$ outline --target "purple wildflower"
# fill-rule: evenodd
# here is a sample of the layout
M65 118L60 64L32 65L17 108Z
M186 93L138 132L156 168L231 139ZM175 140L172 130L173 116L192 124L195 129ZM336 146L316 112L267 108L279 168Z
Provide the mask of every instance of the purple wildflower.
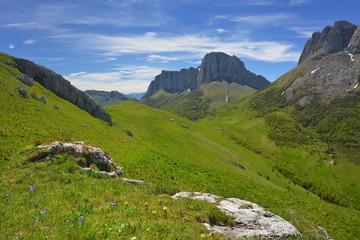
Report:
M117 207L118 205L116 203L112 202L110 203L110 207Z
M36 187L35 187L31 185L30 185L29 189L31 190L29 191L35 191L36 189Z
M83 225L85 221L85 217L84 216L80 216L81 225L82 223Z
M45 215L46 213L47 215L47 213L46 209L44 209L40 212Z
M36 201L35 200L34 205L38 205L38 202Z

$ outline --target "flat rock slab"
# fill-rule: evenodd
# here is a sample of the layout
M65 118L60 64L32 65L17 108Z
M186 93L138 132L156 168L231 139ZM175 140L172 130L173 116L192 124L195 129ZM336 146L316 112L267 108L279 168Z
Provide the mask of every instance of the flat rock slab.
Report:
M177 199L180 197L185 197L197 200L206 201L212 203L216 203L217 207L228 215L234 217L235 226L223 226L211 225L207 223L204 223L208 230L217 232L233 238L256 237L275 239L277 238L284 237L295 236L293 237L301 236L300 232L291 224L282 218L266 210L257 204L236 198L229 198L225 199L219 196L207 193L202 193L196 192L192 193L188 192L179 192L172 196L172 198Z

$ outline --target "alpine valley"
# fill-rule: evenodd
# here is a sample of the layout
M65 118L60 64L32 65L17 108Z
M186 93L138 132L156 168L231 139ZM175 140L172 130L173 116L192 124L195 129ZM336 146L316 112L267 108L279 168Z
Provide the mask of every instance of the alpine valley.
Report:
M313 34L306 44L296 67L271 83L263 77L249 71L238 57L218 52L206 53L199 68L183 69L179 71L163 71L154 78L143 98L139 101L116 92L80 91L54 71L29 61L0 53L0 239L228 239L239 237L280 239L360 239L360 86L360 26L344 21L338 21Z

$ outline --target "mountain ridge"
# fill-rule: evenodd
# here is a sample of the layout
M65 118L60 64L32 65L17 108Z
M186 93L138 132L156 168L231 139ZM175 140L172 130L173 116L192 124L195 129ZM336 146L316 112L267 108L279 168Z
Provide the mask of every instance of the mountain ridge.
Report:
M246 85L258 90L263 88L271 83L267 79L262 76L253 73L246 69L244 64L240 59L235 56L230 56L221 52L212 52L205 55L200 66L197 68L182 69L179 71L167 71L163 70L150 84L146 93L142 99L145 99L151 96L161 89L163 89L169 93L177 93L182 92L188 89L193 90L202 84L214 81L225 81L229 83L235 82L241 85Z

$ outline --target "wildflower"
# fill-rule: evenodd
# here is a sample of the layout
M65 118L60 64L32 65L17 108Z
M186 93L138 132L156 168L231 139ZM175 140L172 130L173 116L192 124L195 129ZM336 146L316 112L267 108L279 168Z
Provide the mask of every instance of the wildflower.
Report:
M166 213L168 209L165 205L163 208L164 213L165 211Z
M30 185L29 189L31 190L29 191L35 191L36 189L36 187L35 187L31 185Z
M118 205L116 203L112 202L110 203L110 207L117 207Z
M47 193L45 192L44 191L43 196L46 196Z
M5 197L7 198L11 196L10 194L6 194Z
M158 212L156 211L152 211L153 214L156 214Z
M38 205L38 202L36 201L35 200L34 205Z
M137 238L135 236L130 239L132 240L136 240Z
M206 237L206 235L205 234L201 234L200 236L202 239Z
M127 207L129 205L128 201L125 201L125 206Z
M82 216L80 216L80 220L81 224L84 224L85 220L85 218L82 214Z
M46 213L47 215L47 210L45 209L44 209L40 212L45 215Z
M144 204L146 209L148 209L148 202L145 202Z

